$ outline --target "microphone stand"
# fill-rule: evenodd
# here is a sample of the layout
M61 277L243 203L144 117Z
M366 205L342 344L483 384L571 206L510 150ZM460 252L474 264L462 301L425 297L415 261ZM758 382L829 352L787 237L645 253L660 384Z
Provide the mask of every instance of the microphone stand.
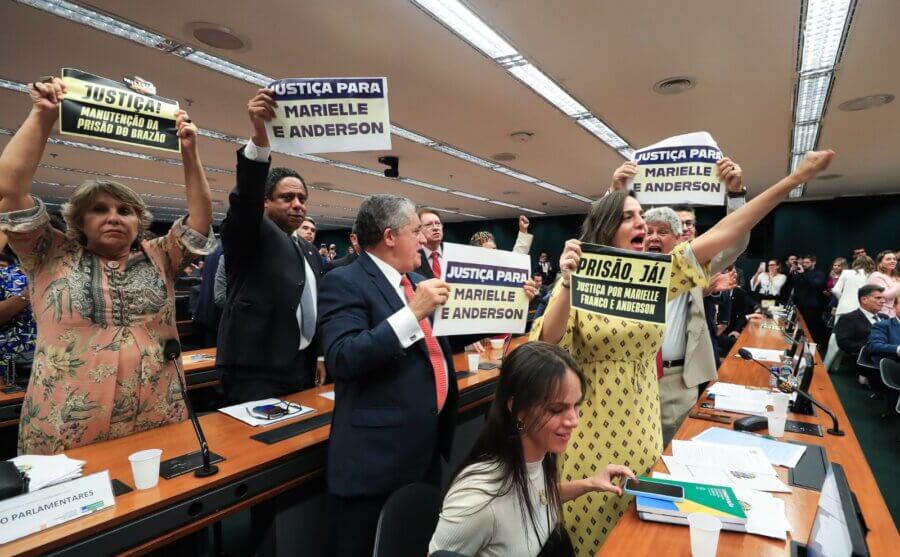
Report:
M181 347L177 340L173 340L166 341L165 348L165 354L166 358L173 362L179 377L179 385L181 386L183 398L196 435L200 444L202 460L202 467L195 470L194 475L199 478L204 478L217 474L219 471L218 467L210 462L211 459L207 441L192 406L188 396L183 370L180 364Z
M845 432L840 429L836 415L830 410L817 401L807 393L800 389L795 383L780 376L763 364L753 358L750 352L743 348L738 350L738 355L744 360L754 362L776 378L779 391L789 394L795 392L806 399L831 417L832 421L832 428L826 430L829 434L837 436L844 436Z

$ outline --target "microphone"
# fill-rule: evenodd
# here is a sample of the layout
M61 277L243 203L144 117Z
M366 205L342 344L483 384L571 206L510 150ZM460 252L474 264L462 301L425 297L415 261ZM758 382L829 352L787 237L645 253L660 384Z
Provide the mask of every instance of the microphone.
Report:
M211 464L209 448L196 414L194 412L188 396L183 371L180 360L181 352L181 345L177 339L170 339L165 342L164 349L164 358L174 363L177 371L184 401L196 435L200 444L202 460L202 467L195 470L194 475L201 478L211 476L219 472L218 467Z
M738 349L738 354L743 360L752 361L777 378L778 389L782 392L789 394L795 392L823 411L831 417L833 423L831 428L826 431L830 434L837 436L844 436L845 434L839 427L838 421L835 414L808 394L799 388L796 378L792 374L788 374L781 376L777 374L760 362L754 359L751 352L744 348Z

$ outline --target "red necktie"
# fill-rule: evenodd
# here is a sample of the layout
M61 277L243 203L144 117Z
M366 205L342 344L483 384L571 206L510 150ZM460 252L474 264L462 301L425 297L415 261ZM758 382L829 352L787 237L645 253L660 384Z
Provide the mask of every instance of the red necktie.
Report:
M432 268L434 277L440 279L441 277L441 272L438 252L434 251L431 254L432 263Z
M437 340L433 335L431 325L427 317L418 322L424 334L424 339L435 378L437 407L440 412L445 402L447 395L447 376L443 354ZM413 299L414 293L412 286L406 275L403 275L401 282L405 292L407 303Z
M656 360L657 378L660 379L663 377L663 360L661 350L659 350L656 356Z

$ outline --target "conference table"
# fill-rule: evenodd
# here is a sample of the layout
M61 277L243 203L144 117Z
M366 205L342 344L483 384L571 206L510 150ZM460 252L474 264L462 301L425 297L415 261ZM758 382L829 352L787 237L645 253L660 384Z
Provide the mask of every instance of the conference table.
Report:
M326 529L323 474L333 401L327 395L333 391L332 384L282 397L286 400L315 409L313 413L263 428L254 428L218 411L199 417L211 450L225 458L216 475L200 479L189 473L169 480L161 478L157 487L116 496L116 506L1 546L0 555L67 555L140 554L157 549L251 507L255 512L252 532L254 548L259 555L300 553L320 555ZM198 450L198 443L190 422L186 421L126 437L66 451L68 457L86 461L84 475L109 469L110 477L134 486L127 455L148 448L163 449L163 460ZM457 373L460 396L458 428L449 469L454 469L464 457L481 428L499 373L497 369ZM270 445L251 438L262 431L274 430L308 420L318 426ZM468 370L466 354L455 354L454 365L457 370ZM193 366L187 375L208 368L208 364ZM512 340L512 348L528 340L526 336ZM490 362L490 351L482 355L482 363ZM210 353L209 348L194 353Z
M818 353L815 357L815 368L809 394L836 414L845 436L832 436L825 431L832 426L830 417L818 408L815 417L789 413L787 419L820 424L824 437L786 432L782 440L819 445L825 448L827 460L843 465L851 489L858 499L862 514L870 531L866 539L870 553L874 557L900 554L900 536L834 387ZM690 556L689 527L640 520L632 502L599 551L597 556ZM787 541L743 533L722 531L718 543L718 555L782 556L790 553L790 541L807 542L819 500L819 492L789 485L791 493L773 493L785 502L786 515L793 528ZM762 323L751 323L744 330L730 353L723 360L718 373L720 381L751 386L768 387L769 375L755 363L736 357L737 351L744 347L785 349L787 344L782 334L768 320ZM675 435L675 439L690 439L711 427L731 428L731 424L722 424L688 417ZM788 484L787 468L778 468L781 480ZM661 460L652 469L661 472L667 472L665 465ZM705 392L693 410L700 410L699 404L707 401ZM738 419L744 415L717 411ZM663 454L672 455L670 445Z
M212 347L198 350L184 351L182 360L188 390L201 389L215 386L219 384L220 374L215 367L216 348ZM9 394L1 391L8 387L0 377L0 428L17 426L25 393L24 389Z

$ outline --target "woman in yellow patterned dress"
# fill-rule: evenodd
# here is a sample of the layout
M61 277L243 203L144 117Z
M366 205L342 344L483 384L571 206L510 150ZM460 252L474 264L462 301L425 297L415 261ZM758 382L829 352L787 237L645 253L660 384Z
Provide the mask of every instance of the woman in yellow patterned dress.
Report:
M594 203L582 226L580 240L567 240L560 262L561 279L557 281L544 315L534 323L530 338L558 344L572 355L588 379L588 388L581 407L582 415L568 448L559 460L560 481L573 481L597 474L609 463L622 463L639 475L648 473L663 451L656 365L656 355L661 346L665 327L583 312L571 308L569 290L571 274L580 261L582 241L642 252L645 232L641 206L628 192L619 189ZM669 301L707 282L706 267L711 258L752 228L785 197L793 187L810 180L831 162L833 151L809 152L796 171L772 186L693 241L680 244L673 250L672 273L668 294ZM577 554L584 557L594 555L624 512L629 500L595 492L564 506L564 518Z

